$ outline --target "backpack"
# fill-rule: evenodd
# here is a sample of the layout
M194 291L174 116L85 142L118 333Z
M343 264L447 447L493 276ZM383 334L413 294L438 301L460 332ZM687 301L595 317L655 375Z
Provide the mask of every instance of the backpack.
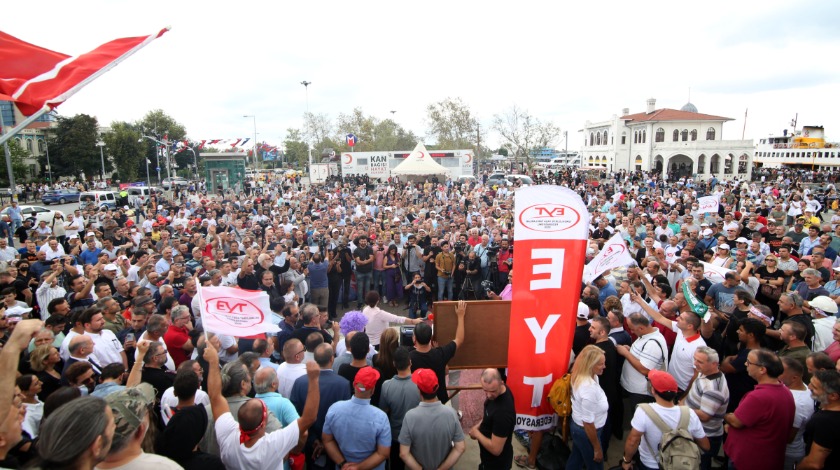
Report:
M677 470L699 470L701 459L701 451L688 430L690 415L689 407L680 406L680 419L676 428L671 429L653 409L650 404L640 404L639 406L648 416L662 433L662 437L658 446L659 453L657 461L660 469ZM654 455L655 453L648 442L649 449Z
M572 411L571 398L572 394L571 381L571 374L567 373L559 379L555 380L546 398L549 404L558 416L562 418L561 427L561 434L564 442L568 442L569 432L569 427L568 420L571 416Z
M570 416L572 411L571 406L571 395L572 391L571 386L571 373L567 373L559 379L555 380L547 396L548 403L559 417L566 418Z

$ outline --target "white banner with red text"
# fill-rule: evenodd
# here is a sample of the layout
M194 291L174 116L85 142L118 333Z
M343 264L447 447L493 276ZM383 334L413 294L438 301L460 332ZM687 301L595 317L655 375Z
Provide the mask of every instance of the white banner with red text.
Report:
M268 294L262 291L254 291L228 287L200 287L198 294L200 298L200 314L203 326L206 331L237 337L250 336L265 333L275 333L279 331L279 327L272 323L270 306Z
M552 383L567 372L575 325L575 317L580 291L589 227L589 214L583 202L577 194L568 188L542 185L517 189L515 195L515 240L514 263L517 275L513 281L513 295L511 307L507 386L511 388L515 400L517 429L532 430L548 429L554 425L556 416L546 399Z
M719 196L705 196L697 199L698 205L697 214L705 214L718 213L719 209Z
M584 270L584 282L588 284L593 280L602 274L616 267L624 267L637 264L630 253L626 243L620 232L617 231L605 244L602 249L586 266Z

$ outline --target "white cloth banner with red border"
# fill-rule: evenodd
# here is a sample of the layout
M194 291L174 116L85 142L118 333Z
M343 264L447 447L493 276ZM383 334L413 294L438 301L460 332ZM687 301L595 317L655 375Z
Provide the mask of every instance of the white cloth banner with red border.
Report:
M722 267L705 262L700 262L703 266L704 270L704 277L708 280L714 284L724 282L726 273L729 272L734 272L733 270Z
M567 372L575 325L575 317L580 292L589 228L589 213L579 195L565 187L540 185L518 189L515 194L515 240L514 263L517 275L514 279L510 319L510 347L508 353L508 372L507 385L511 390L515 400L517 429L532 430L548 429L554 425L556 416L546 399L553 382Z
M200 298L200 314L204 329L210 332L239 337L256 335L264 333L275 333L279 331L279 327L272 323L270 306L268 294L262 291L254 291L228 287L201 287L198 294Z
M698 205L697 214L713 213L718 213L719 209L719 196L705 196L697 199Z
M620 233L616 232L603 247L603 248L586 266L584 270L584 282L588 283L602 274L616 267L635 265L636 263L630 253L625 241Z

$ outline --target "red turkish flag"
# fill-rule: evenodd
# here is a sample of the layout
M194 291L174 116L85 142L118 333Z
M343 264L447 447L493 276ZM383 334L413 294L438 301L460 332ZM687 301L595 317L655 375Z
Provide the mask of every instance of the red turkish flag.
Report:
M24 115L30 116L46 106L55 108L90 82L166 32L168 27L153 35L138 37L116 39L80 56L73 57L28 43L0 31L0 62L4 65L0 69L0 100L13 101Z

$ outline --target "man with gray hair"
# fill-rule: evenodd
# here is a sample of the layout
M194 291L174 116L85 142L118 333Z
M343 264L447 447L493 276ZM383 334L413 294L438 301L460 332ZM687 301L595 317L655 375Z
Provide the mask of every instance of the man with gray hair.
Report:
M684 400L684 404L695 411L701 422L710 443L710 449L701 455L701 469L710 469L713 456L717 455L723 440L724 428L723 418L729 403L729 388L725 377L719 368L719 354L713 349L705 345L697 348L694 352L694 367L697 371L697 376Z
M283 427L285 428L300 417L291 401L278 393L279 380L274 368L262 367L257 371L254 381L254 385L256 392L255 398L262 400L265 404L268 410L272 412L280 421Z
M114 419L115 429L109 452L98 468L153 468L165 470L175 470L183 468L168 458L154 454L148 454L143 451L142 444L153 419L149 411L150 407L155 401L155 390L149 383L141 383L135 387L131 387L108 395L105 399L111 410Z
M190 332L193 328L189 309L184 305L179 305L172 310L171 315L171 322L164 336L164 341L170 354L174 361L176 369L182 363L188 359L195 347L190 337Z
M167 349L164 340L164 336L168 329L169 324L167 320L163 315L155 314L149 317L147 322L146 331L135 341L138 343L143 340L156 341L161 343L166 354L166 359L165 366L167 370L174 371L176 368L174 361ZM135 360L140 359L139 354L136 350L135 353Z
M293 385L298 378L306 374L306 366L303 362L305 351L305 347L301 341L292 337L284 343L282 355L285 361L277 367L277 373L280 384L278 391L283 397L290 398Z

